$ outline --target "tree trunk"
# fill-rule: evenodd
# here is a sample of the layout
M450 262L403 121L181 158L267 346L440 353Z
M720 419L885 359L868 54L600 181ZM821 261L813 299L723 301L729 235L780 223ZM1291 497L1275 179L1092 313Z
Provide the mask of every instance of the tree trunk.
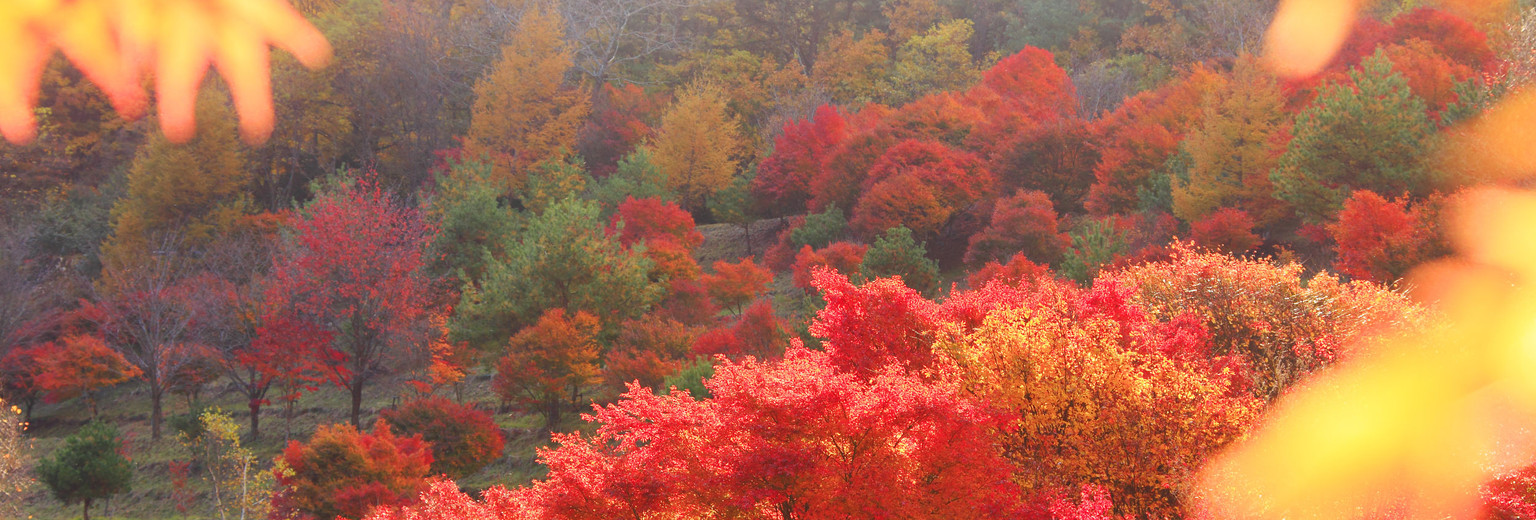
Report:
M561 400L558 396L547 402L546 417L546 427L549 432L553 432L558 424L560 416Z
M91 499L88 498L83 501L83 513L82 520L90 520L89 513L90 508L91 504Z
M152 406L151 421L151 439L157 441L161 438L161 428L163 411L162 407L163 403L163 393L152 386L151 391Z
M351 393L351 414L350 416L352 424L356 429L361 430L360 419L360 409L362 398L362 383L352 384Z
M250 411L251 440L260 438L259 422L261 407L259 400L252 399L248 404Z

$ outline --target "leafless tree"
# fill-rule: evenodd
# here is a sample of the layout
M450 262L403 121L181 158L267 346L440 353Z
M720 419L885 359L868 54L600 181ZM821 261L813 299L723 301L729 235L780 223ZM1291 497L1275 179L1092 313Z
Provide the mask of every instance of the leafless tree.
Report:
M23 326L49 307L51 302L47 289L51 269L44 265L38 265L30 253L29 242L32 234L30 229L24 226L0 226L0 357L19 343L24 342Z
M624 66L660 53L677 50L686 45L686 39L680 31L681 18L685 10L695 5L699 0L562 0L561 11L568 25L568 37L572 39L575 52L575 66L592 80L594 101L603 84L614 79L622 79Z
M152 402L151 437L160 439L163 414L162 404L171 376L198 358L187 353L196 346L194 330L209 309L216 307L210 299L215 296L206 280L193 279L190 260L181 254L180 242L174 237L161 238L155 252L134 265L111 269L105 272L94 302L88 304L95 307L89 314L109 343L142 372L142 378L148 383Z
M1264 36L1272 19L1277 6L1277 0L1198 0L1190 3L1189 8L1197 25L1207 33L1205 40L1209 46L1205 51L1208 57L1234 59L1244 54L1261 54Z

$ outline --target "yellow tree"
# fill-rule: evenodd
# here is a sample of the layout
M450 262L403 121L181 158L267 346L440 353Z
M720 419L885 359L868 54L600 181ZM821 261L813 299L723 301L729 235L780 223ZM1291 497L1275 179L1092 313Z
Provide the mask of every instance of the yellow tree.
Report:
M108 272L116 272L148 256L154 242L175 235L184 246L196 246L210 241L243 214L244 199L238 198L249 182L233 114L216 89L205 89L198 99L196 117L201 124L195 137L186 144L176 144L161 135L152 136L140 149L133 161L128 178L128 192L112 209L113 233L102 246L102 261Z
M1282 94L1273 76L1256 59L1248 58L1239 61L1234 71L1234 78L1216 95L1206 97L1201 128L1190 134L1184 145L1192 160L1187 179L1176 175L1172 180L1173 213L1187 221L1196 221L1223 207L1236 207L1246 211L1262 225L1268 225L1285 216L1282 203L1275 199L1269 176L1278 163L1278 138L1286 119Z
M909 39L898 48L885 88L888 94L887 103L894 106L913 101L929 93L962 90L978 82L982 73L973 60L969 48L970 41L975 34L974 24L971 20L960 19L941 23Z
M826 49L815 64L811 74L812 83L828 92L835 103L861 105L881 98L881 84L888 72L890 57L886 45L887 35L879 30L872 30L857 38L852 30L846 29L830 37Z
M730 186L737 169L736 154L741 147L738 122L728 113L726 96L717 84L709 82L696 82L680 93L676 101L663 119L651 146L656 165L666 178L669 187L678 195L684 206L693 209L702 207L709 196Z
M572 51L564 39L564 21L558 12L549 7L534 7L525 12L513 32L510 42L502 48L501 58L475 85L475 100L469 129L464 142L466 154L472 158L487 157L493 164L493 180L502 184L509 193L522 187L525 167L574 148L577 134L589 111L589 100L579 89L569 88L565 82L565 73L573 67Z

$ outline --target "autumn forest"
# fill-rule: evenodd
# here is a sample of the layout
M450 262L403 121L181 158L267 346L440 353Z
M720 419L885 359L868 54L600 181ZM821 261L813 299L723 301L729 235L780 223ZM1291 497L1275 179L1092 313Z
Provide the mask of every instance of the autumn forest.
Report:
M1536 245L1536 7L1514 0L227 0L26 0L0 9L0 515L0 518L289 520L930 519L1120 520L1325 518L1515 520L1536 518Z

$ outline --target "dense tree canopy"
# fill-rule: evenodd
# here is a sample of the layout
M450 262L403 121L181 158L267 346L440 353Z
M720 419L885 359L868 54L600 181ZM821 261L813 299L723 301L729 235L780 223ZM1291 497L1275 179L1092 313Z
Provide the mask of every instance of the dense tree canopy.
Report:
M1529 327L1530 123L1536 15L1506 2L1329 2L1325 0L443 0L176 0L41 0L0 11L0 133L16 144L0 147L0 389L32 426L0 439L0 493L26 516L50 519L113 493L111 515L213 517L239 509L277 518L1013 518L1067 520L1385 516L1455 517L1479 483L1484 515L1514 519L1535 511L1524 422ZM1381 512L1349 500L1362 474L1393 494L1418 494ZM10 469L41 459L40 486L13 489ZM1263 507L1235 506L1245 489L1265 489ZM281 410L281 443L261 422ZM241 446L234 420L250 419L250 441ZM136 476L167 479L164 485L117 485ZM1355 404L1327 401L1333 389L1346 390ZM192 457L162 438L166 424ZM1328 515L1297 512L1338 502Z

